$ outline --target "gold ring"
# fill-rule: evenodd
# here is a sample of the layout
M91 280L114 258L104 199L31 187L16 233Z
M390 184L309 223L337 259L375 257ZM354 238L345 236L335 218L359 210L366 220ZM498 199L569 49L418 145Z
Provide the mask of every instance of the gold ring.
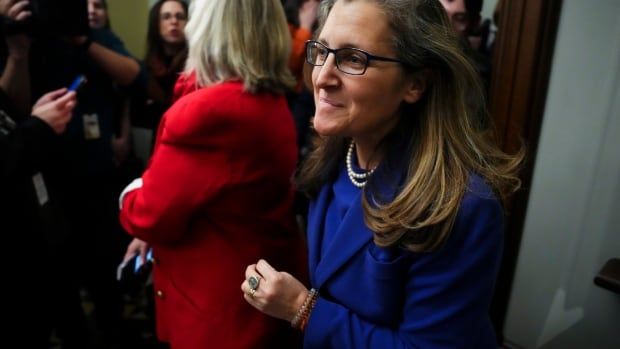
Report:
M249 294L253 299L254 297L254 295L256 291L256 289L251 289L249 293Z

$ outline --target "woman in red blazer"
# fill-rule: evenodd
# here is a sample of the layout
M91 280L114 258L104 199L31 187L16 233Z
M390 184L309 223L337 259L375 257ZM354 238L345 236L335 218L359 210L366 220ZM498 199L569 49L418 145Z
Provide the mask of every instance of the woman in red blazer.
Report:
M295 129L283 93L295 83L287 67L291 40L280 0L259 1L249 0L210 1L196 0L186 30L189 43L189 53L186 72L175 88L176 101L164 115L160 125L153 157L144 175L128 186L120 199L122 226L137 239L129 246L127 258L138 253L144 255L148 245L153 248L157 335L174 349L223 348L293 348L299 344L288 323L270 318L256 311L238 296L238 277L250 262L266 256L280 267L304 278L306 273L304 247L296 226L292 209L293 191L291 180L296 164L296 146Z

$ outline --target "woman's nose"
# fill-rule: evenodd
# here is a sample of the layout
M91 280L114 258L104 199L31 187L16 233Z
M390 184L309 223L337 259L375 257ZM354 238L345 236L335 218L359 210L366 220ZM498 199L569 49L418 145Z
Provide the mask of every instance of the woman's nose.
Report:
M314 82L317 87L325 87L337 85L339 81L339 73L336 62L335 55L330 53L322 66L314 66L315 71L318 70L315 82Z

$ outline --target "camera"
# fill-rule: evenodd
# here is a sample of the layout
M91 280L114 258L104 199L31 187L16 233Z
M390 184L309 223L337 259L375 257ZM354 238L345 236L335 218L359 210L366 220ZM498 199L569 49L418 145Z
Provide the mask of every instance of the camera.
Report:
M19 22L3 17L0 26L2 32L6 35L26 33L32 36L72 36L87 35L89 31L87 0L30 0L29 10L33 13L27 21Z

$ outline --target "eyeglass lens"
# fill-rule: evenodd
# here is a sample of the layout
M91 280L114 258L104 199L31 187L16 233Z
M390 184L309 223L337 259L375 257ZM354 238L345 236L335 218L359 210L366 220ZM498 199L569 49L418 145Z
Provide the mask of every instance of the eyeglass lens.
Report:
M330 52L335 54L336 64L337 68L343 72L350 74L363 74L366 69L368 61L367 55L358 50L350 48L343 48L335 50L331 50L322 44L316 42L312 42L308 46L307 58L309 63L316 66L320 66L324 65Z

